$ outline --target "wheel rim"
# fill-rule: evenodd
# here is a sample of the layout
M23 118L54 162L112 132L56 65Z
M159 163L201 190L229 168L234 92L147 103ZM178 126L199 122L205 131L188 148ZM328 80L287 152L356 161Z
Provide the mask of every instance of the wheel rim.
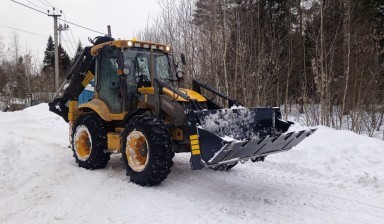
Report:
M91 154L92 146L91 136L87 127L83 125L80 125L76 130L75 137L74 142L75 140L75 151L78 158L79 159L83 161L87 160Z
M148 143L146 138L142 132L138 131L133 131L127 136L126 147L126 151L125 151L128 164L134 171L139 172L143 171L145 168L147 164L148 160Z

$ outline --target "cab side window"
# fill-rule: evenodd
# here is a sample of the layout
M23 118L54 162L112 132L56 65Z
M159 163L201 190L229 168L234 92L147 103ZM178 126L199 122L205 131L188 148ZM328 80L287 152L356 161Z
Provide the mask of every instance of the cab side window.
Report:
M119 77L117 74L118 65L117 64L117 58L112 56L114 54L102 54L99 63L98 75L99 75L98 81L99 97L102 100L107 104L109 108L111 113L121 113L122 111L121 97L119 96L120 92L120 88Z

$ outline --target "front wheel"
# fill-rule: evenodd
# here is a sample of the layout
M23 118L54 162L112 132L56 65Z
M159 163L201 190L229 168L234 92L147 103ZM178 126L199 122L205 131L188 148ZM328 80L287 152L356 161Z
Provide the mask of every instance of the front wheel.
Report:
M87 113L78 118L73 127L72 136L72 141L71 143L74 156L79 166L88 169L95 169L104 168L107 164L110 158L110 153L106 153L103 151L107 149L107 123L102 120L97 114L93 113Z
M129 176L131 181L142 186L147 186L156 185L164 181L171 170L173 163L172 159L174 155L172 147L171 137L167 128L159 118L151 116L139 115L132 118L126 125L123 133L122 134L122 159L124 167L125 167L127 176Z

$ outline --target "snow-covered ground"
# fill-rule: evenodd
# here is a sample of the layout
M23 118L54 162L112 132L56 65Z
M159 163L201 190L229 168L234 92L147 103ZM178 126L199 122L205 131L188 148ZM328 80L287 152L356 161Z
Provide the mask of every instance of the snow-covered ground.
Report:
M71 151L68 147L67 124L59 117L49 112L46 103L16 112L0 113L0 223L171 223L338 223L384 223L384 141L354 134L348 131L337 131L320 126L317 132L290 151L267 157L265 162L240 164L228 172L222 172L209 170L193 171L188 168L188 154L177 154L174 159L175 164L170 175L161 185L154 187L141 187L129 182L122 167L119 155L114 155L106 169L90 171L77 167Z

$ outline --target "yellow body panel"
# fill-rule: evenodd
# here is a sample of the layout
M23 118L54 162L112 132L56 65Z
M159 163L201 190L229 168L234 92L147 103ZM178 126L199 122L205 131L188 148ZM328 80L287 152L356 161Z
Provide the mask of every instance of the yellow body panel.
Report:
M189 143L192 145L197 145L198 144L198 140L196 139L197 140L193 140Z
M79 106L79 110L80 109L88 108L96 112L102 119L106 121L119 120L123 120L127 113L128 112L124 112L119 114L114 114L110 113L108 106L101 100L99 99L92 99L92 100Z
M120 152L121 150L121 137L120 133L110 132L107 134L108 144L108 150L111 151L116 152Z
M191 99L196 100L199 102L206 102L206 98L194 91L189 89L180 88L179 90L183 92L188 95ZM171 98L176 100L177 101L185 102L188 100L186 100L174 93L168 89L167 88L163 88L163 93ZM137 89L141 93L150 94L154 94L154 87L142 87Z
M192 145L191 147L192 151L197 150L199 150L199 145Z
M193 140L197 140L198 139L198 135L191 135L190 138L191 142Z
M155 43L141 41L133 40L114 40L116 41L111 41L99 44L91 48L91 54L92 56L96 56L98 53L98 51L106 45L114 46L118 48L122 48L135 47L140 46L138 47L142 47L149 46L146 48L150 48L159 49L165 52L168 52L164 49L166 49L167 45ZM128 46L128 42L132 42L133 44L132 46Z
M88 85L93 78L94 76L92 72L90 71L88 71L83 81L82 80L82 85L85 87Z
M195 149L197 150L192 150L191 154L192 152L192 155L200 155L201 154L200 149Z
M75 121L77 119L78 115L78 101L74 101L70 100L68 104L69 108L68 119L70 121Z
M98 99L92 99L92 100L79 106L79 109L88 108L96 112L103 120L108 121L112 121L111 117L110 116L110 112L108 107L102 100Z
M192 155L199 155L201 153L200 150L198 138L198 135L191 135L190 138L191 144L190 142L191 146L191 151Z

